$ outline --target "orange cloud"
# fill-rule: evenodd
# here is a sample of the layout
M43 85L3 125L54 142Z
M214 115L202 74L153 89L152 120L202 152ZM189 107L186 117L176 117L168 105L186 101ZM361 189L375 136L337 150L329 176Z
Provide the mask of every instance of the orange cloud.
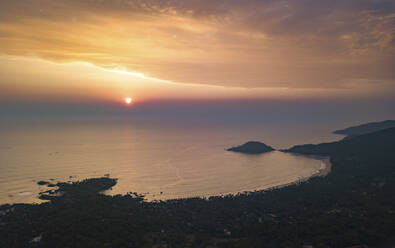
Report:
M122 1L36 0L33 5L30 1L3 0L0 4L0 50L1 54L44 58L56 62L84 61L106 68L121 67L153 77L174 82L245 88L337 89L346 88L351 82L370 81L384 81L395 85L395 77L393 73L395 49L394 41L395 8L393 3L386 1L321 1L260 1L256 0L236 1L196 0L186 1L148 1L126 0Z

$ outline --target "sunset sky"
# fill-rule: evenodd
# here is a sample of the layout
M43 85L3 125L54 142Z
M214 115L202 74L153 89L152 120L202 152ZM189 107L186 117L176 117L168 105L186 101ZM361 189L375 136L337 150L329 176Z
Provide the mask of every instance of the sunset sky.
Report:
M276 100L341 99L390 99L395 97L395 2L391 0L301 0L295 1L277 0L69 0L1 0L0 5L0 98L2 103L19 102L123 102L124 97L132 97L136 103L160 101L203 100L247 100L272 99Z

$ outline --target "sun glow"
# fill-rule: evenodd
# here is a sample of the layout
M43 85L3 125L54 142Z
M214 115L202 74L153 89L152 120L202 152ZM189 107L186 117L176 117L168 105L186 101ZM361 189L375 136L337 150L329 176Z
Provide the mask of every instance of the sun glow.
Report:
M133 98L128 97L125 98L125 103L129 105L130 103L131 105L132 99Z
M126 70L128 69L122 68L116 67L118 68L110 69L103 69L103 70L115 73L126 75L128 75L141 78L145 79L148 78L147 76L142 73L137 72L133 72Z

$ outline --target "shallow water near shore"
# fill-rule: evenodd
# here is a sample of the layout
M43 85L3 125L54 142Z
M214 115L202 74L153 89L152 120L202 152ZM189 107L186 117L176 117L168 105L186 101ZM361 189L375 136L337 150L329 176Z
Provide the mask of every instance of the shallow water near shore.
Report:
M1 127L0 164L0 204L9 203L23 203L40 202L37 197L38 193L49 188L37 185L38 181L43 180L55 183L59 181L73 181L108 175L119 180L117 185L106 193L111 195L132 192L142 193L149 200L218 195L269 188L298 181L318 173L325 167L320 159L284 153L277 151L259 155L247 155L225 151L225 148L240 144L249 140L260 140L277 148L286 148L298 139L294 137L285 138L279 135L280 131L272 127L260 127L243 130L233 127L201 127L175 128L171 126L141 125L127 122L117 123L83 123L56 124L18 125ZM326 140L340 138L334 135L322 138ZM309 142L308 136L304 135L305 141Z

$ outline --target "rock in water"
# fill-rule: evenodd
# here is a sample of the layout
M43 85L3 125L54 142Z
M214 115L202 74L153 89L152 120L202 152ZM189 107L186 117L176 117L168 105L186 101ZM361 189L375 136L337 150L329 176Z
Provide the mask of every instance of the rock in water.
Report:
M240 146L233 147L226 150L229 151L238 152L248 154L259 154L268 152L276 150L271 147L261 142L255 141L250 141Z

